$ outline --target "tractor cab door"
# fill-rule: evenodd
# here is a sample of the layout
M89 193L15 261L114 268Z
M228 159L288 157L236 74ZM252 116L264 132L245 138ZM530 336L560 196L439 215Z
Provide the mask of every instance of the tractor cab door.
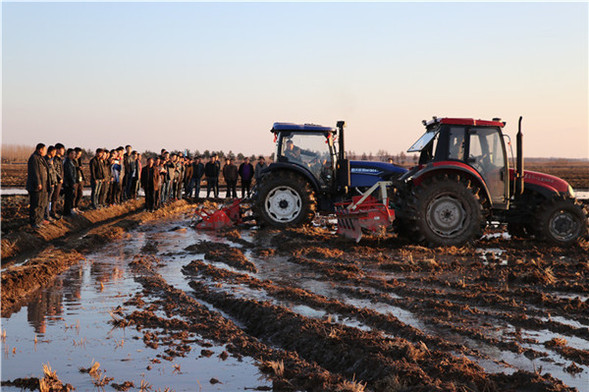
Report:
M331 133L317 133L292 132L282 135L278 148L278 161L293 163L307 169L317 179L322 189L329 189L333 186L335 165L335 150L333 144L333 138Z
M468 142L467 146L468 150L467 160L468 164L478 171L485 181L491 197L493 205L500 208L507 206L508 200L509 180L505 146L499 129L486 127L476 128L469 128L467 132L468 138Z

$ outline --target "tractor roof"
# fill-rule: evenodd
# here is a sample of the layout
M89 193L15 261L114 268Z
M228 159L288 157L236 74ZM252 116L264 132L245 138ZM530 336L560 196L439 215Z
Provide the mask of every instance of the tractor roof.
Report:
M331 127L327 127L319 125L313 124L301 124L275 122L270 132L278 133L276 132L288 131L307 132L311 133L328 132L336 132L336 129Z
M424 125L428 126L435 123L455 125L459 125L489 127L501 127L501 128L505 126L505 122L503 122L499 119L493 119L492 121L476 119L466 118L442 118L432 117L434 118Z

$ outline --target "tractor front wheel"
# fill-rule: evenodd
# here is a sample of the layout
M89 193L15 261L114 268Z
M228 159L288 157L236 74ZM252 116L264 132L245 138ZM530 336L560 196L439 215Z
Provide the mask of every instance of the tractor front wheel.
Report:
M539 237L560 246L567 246L576 243L579 239L585 235L587 228L587 216L580 204L572 199L566 199L558 198L546 202L540 206L538 231Z
M316 205L314 194L308 182L298 175L286 172L271 173L263 180L260 186L255 205L256 218L259 225L268 225L279 228L298 226L310 222L315 215Z

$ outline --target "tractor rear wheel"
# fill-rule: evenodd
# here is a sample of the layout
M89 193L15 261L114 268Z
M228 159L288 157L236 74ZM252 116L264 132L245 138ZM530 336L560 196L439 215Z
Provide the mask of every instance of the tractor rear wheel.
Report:
M585 211L579 203L572 199L555 198L546 202L539 206L538 222L537 231L539 238L549 241L560 246L567 246L575 243L586 234L587 226L587 217Z
M316 203L313 191L307 181L300 176L289 172L276 172L268 175L264 178L260 186L254 208L257 221L259 225L268 225L279 228L298 226L308 223L315 217Z
M416 229L417 241L424 242L431 246L460 246L478 239L481 235L485 222L483 212L483 204L478 196L479 188L471 184L469 180L462 179L458 176L448 176L444 175L427 179L413 190L413 197L408 201L409 211L404 216L414 216L414 222L405 222Z

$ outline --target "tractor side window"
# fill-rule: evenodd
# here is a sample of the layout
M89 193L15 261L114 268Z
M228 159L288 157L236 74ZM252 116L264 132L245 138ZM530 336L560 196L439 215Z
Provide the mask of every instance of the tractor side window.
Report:
M465 131L463 127L451 127L449 133L449 147L448 158L462 161L464 160L465 142Z

